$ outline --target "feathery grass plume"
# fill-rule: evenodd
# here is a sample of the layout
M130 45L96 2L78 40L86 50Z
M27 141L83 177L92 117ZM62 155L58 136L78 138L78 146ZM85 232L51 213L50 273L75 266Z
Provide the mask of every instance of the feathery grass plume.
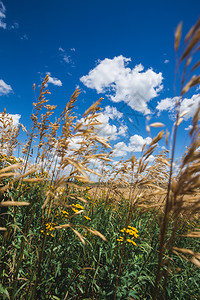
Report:
M32 143L37 137L38 135L39 134L34 131L37 129L39 112L41 111L45 104L46 103L49 101L45 99L45 95L51 93L46 89L45 91L46 84L47 84L49 79L49 75L46 75L46 76L41 85L40 93L38 98L35 103L33 103L34 109L33 107L33 112L31 116L32 123L31 126L31 130L29 134L27 131L27 136L28 140L24 146L22 150L22 152L25 156L24 161L25 161L24 168L24 173L26 170L29 158L31 154L32 151L33 153ZM33 87L34 92L35 91L35 87Z

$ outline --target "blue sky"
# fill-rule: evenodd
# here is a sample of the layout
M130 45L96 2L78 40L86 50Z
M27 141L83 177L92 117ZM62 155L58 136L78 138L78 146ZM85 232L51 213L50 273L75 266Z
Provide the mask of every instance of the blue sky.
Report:
M184 0L157 1L103 0L99 1L63 0L56 1L50 0L22 0L18 1L4 0L0 2L0 107L2 112L6 106L8 114L20 115L20 119L15 116L15 120L30 129L29 117L32 110L32 102L35 101L32 87L35 82L39 94L39 86L46 74L50 74L49 88L51 92L50 103L57 105L56 114L59 115L76 87L79 86L82 92L79 97L77 113L81 115L88 107L100 97L105 97L101 105L104 109L101 119L104 125L101 129L101 136L111 136L111 143L117 147L115 154L116 158L129 155L133 152L139 153L145 141L149 143L150 139L145 129L147 114L150 118L150 123L159 121L164 122L170 132L173 122L173 110L175 93L173 89L175 65L174 42L174 32L179 22L183 20L183 34L184 36L199 17L199 1L193 0L189 2ZM183 99L183 108L187 109L189 104L193 104L191 110L185 117L179 129L176 157L180 156L189 140L187 128L191 122L191 118L200 99L199 91L197 87ZM159 127L151 130L152 137L158 133ZM177 96L179 92L179 86L177 82ZM165 144L161 142L160 149Z

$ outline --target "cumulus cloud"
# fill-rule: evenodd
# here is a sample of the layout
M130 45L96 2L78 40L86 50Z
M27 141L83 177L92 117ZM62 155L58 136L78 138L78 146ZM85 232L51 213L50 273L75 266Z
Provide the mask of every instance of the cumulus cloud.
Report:
M105 107L105 112L104 112L108 117L112 119L116 119L118 120L122 118L123 117L123 113L119 112L117 109L117 108L112 106L112 107L108 105L108 106Z
M150 137L144 138L141 136L136 134L136 135L130 137L129 150L131 152L141 152L142 150L143 145L145 144L149 145L152 141L152 139Z
M99 136L105 139L116 140L121 137L125 136L127 133L128 127L120 120L123 116L124 115L115 108L116 107L106 106L104 110L105 111L100 112L102 113L96 117L96 120L101 123L100 124L95 126L98 137ZM79 121L84 123L84 118Z
M71 138L69 143L69 147L70 151L77 150L80 148L83 141L83 137L81 136L75 136Z
M180 112L181 113L185 111L188 111L186 115L183 117L185 121L186 121L194 115L197 109L200 102L200 94L196 94L189 98L185 98L181 101ZM176 105L176 101L180 98L176 97L173 97L175 98L168 98L161 100L158 104L156 108L157 109L159 113L163 111L175 112Z
M140 112L144 114L150 113L147 103L153 98L157 96L159 92L163 89L162 80L163 80L162 73L156 73L151 69L144 71L144 68L141 64L137 65L132 69L127 66L131 60L130 58L126 58L121 55L110 60L107 58L99 62L99 63L94 69L90 71L88 75L80 77L80 81L89 88L94 89L99 93L105 93L110 100L114 102L118 102L123 101L133 109Z
M4 82L1 78L0 81L0 96L4 95L8 95L9 93L13 92L12 87Z
M136 134L130 137L128 144L123 143L125 142L120 142L115 145L115 149L113 151L113 156L116 157L126 156L128 154L126 153L141 152L142 150L142 148L144 144L149 145L152 141L152 139L150 137L144 138L141 136Z
M115 145L115 149L114 149L112 154L114 158L115 157L121 157L126 156L129 151L129 149L127 145L123 142L119 142Z
M6 29L7 26L5 22L4 21L5 17L6 19L5 11L6 13L6 9L2 1L0 1L0 28Z
M54 77L51 77L51 73L49 72L45 73L49 75L48 85L50 83L56 86L62 86L62 84L61 80L58 79Z
M160 103L159 101L157 106L156 108L159 112L166 111L173 111L175 107L176 103L176 102L179 98L180 97L175 97L173 98L166 98L160 101Z
M98 129L98 134L99 136L107 139L108 138L110 138L110 140L115 140L126 135L128 127L120 121L121 122L117 122L123 117L123 113L119 112L116 107L106 106L104 110L101 115L100 114L97 118L97 120L101 123L103 124L96 126ZM116 124L111 124L111 120L114 121L116 121Z
M110 138L110 140L115 140L119 138L120 137L125 136L128 128L127 127L125 124L121 124L120 126L116 126L115 124L110 124L110 119L114 118L113 117L113 115L109 113L106 112L106 109L102 114L97 117L97 120L101 123L103 124L96 126L98 135L101 137L106 138L104 139Z
M118 111L115 107L107 106L106 106L103 112L96 118L99 123L100 121L100 125L95 125L97 135L105 139L116 140L121 137L125 136L127 132L127 126L120 121L120 123L112 124L111 125L111 121L121 118L122 118L123 114ZM75 149L73 150L77 150L80 148L83 141L83 137L79 136L77 136L70 139L69 148L70 150ZM83 128L84 126L84 119L81 119L80 122L83 122Z
M169 60L167 59L166 58L164 62L165 64L169 63Z

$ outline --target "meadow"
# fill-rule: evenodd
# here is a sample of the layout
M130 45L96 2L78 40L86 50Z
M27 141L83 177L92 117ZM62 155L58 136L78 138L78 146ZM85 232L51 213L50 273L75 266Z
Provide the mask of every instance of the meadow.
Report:
M192 56L199 53L200 27L200 19L185 37L184 51L177 61L177 68L183 64L180 96L177 101L177 111L173 134L171 157L168 150L157 152L158 143L163 138L168 146L169 132L162 130L154 137L149 145L144 145L139 159L134 155L113 165L112 148L108 141L98 135L98 130L101 99L97 101L85 112L80 120L76 118L74 111L80 91L76 90L58 118L53 117L55 106L49 105L47 97L50 92L47 88L48 74L44 80L38 96L33 104L32 123L29 131L21 125L15 128L12 119L6 111L1 113L0 142L0 289L1 299L115 299L200 299L200 246L199 242L200 232L199 210L200 206L200 161L200 135L199 120L200 104L192 120L190 134L191 141L182 157L178 170L173 172L177 130L186 112L180 113L181 100L183 95L200 83L200 75L194 75L200 64L199 60L192 68L190 65ZM181 35L182 22L177 27L175 38L175 52L178 53ZM162 127L163 123L157 122L147 126L147 133L154 127ZM26 140L23 144L19 138L21 129L26 136ZM73 149L70 142L76 140L79 146ZM153 163L147 159L156 152ZM90 175L100 178L92 183ZM101 165L101 170L95 168L95 161ZM33 84L35 96L37 91Z

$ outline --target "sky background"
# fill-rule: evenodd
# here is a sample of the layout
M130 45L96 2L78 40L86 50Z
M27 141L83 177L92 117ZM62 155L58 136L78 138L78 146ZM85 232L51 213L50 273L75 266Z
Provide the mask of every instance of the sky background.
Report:
M39 0L2 0L0 6L0 111L6 108L8 113L12 114L16 124L21 123L29 129L31 124L30 117L32 110L32 104L35 100L32 85L36 83L36 94L39 95L39 87L46 74L50 75L48 88L51 92L49 104L57 105L56 112L57 117L61 113L74 90L78 85L81 90L76 110L78 117L82 115L86 109L100 97L105 97L102 103L103 113L98 119L103 123L99 134L104 137L111 137L111 144L116 146L114 153L116 161L122 156L127 157L134 153L138 156L145 142L150 143L152 138L159 132L159 128L151 128L151 138L146 131L147 115L150 123L155 122L162 122L166 125L164 129L171 131L174 120L175 97L180 94L180 83L176 82L176 93L174 89L175 58L174 49L174 33L179 22L183 20L183 37L188 32L191 26L195 24L199 16L200 8L199 1L172 0L164 1L103 0L99 1L82 0ZM199 86L183 97L182 111L189 108L190 112L185 117L179 128L176 152L177 160L185 150L185 146L189 143L188 130L192 117L200 99ZM159 151L165 146L164 141L159 143Z

